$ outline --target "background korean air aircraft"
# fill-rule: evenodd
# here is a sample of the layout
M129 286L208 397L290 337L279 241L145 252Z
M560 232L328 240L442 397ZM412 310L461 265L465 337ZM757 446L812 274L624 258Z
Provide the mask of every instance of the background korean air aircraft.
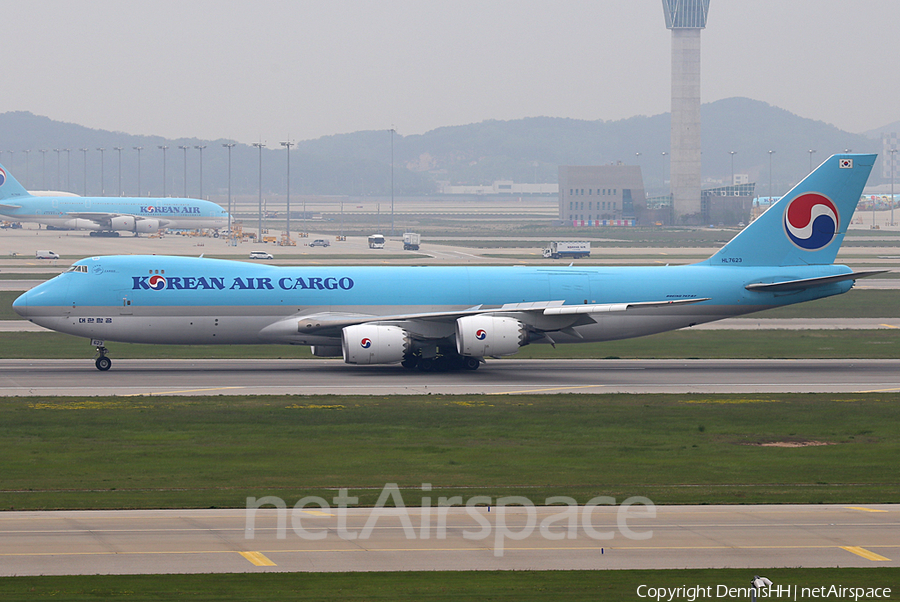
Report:
M600 341L641 336L847 292L855 280L878 272L857 272L833 263L876 155L834 155L708 260L693 265L652 267L282 267L200 258L152 256L93 257L76 262L68 271L18 297L13 309L33 322L53 330L90 338L100 354L96 366L103 371L110 367L105 341L174 344L309 344L317 356L342 356L349 364L401 364L405 367L477 369L484 357L510 355L526 344Z
M28 192L0 164L0 217L14 221L34 222L61 228L102 232L114 232L153 233L161 228L214 229L228 227L228 214L223 208L212 202L196 199L172 198L87 197L71 196L34 196Z

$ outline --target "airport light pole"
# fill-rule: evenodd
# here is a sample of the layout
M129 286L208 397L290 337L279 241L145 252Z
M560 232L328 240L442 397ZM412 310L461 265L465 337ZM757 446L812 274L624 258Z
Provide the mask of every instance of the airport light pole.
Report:
M262 218L263 214L262 205L262 150L266 145L265 143L260 142L256 143L253 143L252 146L257 147L259 152L259 177L258 190L259 194L258 217L259 221L258 228L258 234L257 243L261 242L263 233L262 226Z
M101 196L105 196L105 172L104 155L105 147L100 147L96 150L100 151L101 157Z
M71 149L67 148L62 150L67 153L67 176L66 185L67 191L71 192L71 168L70 153Z
M158 148L163 151L163 192L162 197L165 198L166 196L166 152L169 147L168 145L158 145Z
M178 148L183 150L183 165L184 163L183 172L183 198L187 198L187 193L186 191L187 187L186 164L187 161L186 156L187 151L190 147L186 145L179 145Z
M46 177L45 160L47 149L38 149L42 156L42 189L45 190L47 189L46 182Z
M62 189L61 182L61 159L60 157L61 149L54 149L54 151L57 155L57 176L56 185L57 189Z
M391 236L394 236L394 141L395 128L392 126L390 130L391 136Z
M86 154L89 149L87 148L81 148L80 150L83 154L83 195L87 197L86 186L87 179L86 172L87 172L86 167Z
M662 150L661 154L663 162L662 165L662 175L661 190L665 191L666 167L666 159L668 152Z
M27 189L30 185L29 167L30 161L29 161L31 149L26 149L21 152L25 153L26 158L25 163L26 163L25 178L25 182L26 182L25 186Z
M777 151L771 150L768 151L770 162L770 170L769 187L769 191L770 203L771 205L773 195L772 192L773 188L772 187L772 155Z
M236 143L223 143L222 146L228 148L228 226L229 238L233 237L231 219L232 212L232 188L231 165L231 151L235 144Z
M812 170L812 157L815 152L816 154L816 150L812 149L808 149L809 157L809 171L811 174Z
M891 162L891 196L890 200L891 214L891 226L895 226L893 213L894 207L894 177L895 155L898 149L892 148L888 150Z
M137 196L140 197L141 195L141 183L142 178L141 169L141 152L144 148L140 146L136 146L132 148L138 152L138 177Z
M734 159L734 155L737 154L737 151L728 151L731 156L731 174L732 178L731 183L733 193L735 190L734 185L735 187L735 180Z
M123 195L122 189L121 172L121 152L123 149L123 147L118 146L113 148L116 150L118 155L118 183L117 196L122 197Z
M296 144L289 141L285 142L281 142L280 145L286 148L287 154L287 171L286 194L286 221L287 241L290 242L290 216L291 218L290 209L290 148Z
M195 148L200 151L200 161L199 172L200 186L199 184L200 193L199 198L202 199L203 197L203 151L206 147L206 145L195 145L194 149Z

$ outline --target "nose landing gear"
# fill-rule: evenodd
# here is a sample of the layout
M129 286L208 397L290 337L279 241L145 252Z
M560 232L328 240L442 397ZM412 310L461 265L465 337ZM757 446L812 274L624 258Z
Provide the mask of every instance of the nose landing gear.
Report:
M111 361L107 356L108 350L104 345L104 341L100 340L92 340L91 344L95 346L98 355L95 360L95 365L98 370L103 371L108 371L111 367Z

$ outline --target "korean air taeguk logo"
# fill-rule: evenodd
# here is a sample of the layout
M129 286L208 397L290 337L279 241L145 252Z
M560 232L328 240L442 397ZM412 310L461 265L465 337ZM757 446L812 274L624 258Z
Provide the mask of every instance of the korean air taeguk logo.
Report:
M0 170L0 186L1 186L5 183L6 177L6 173L1 167Z
M152 275L148 280L148 285L151 290L158 291L165 289L167 284L166 277L158 275Z
M371 340L368 338L363 338L360 343L361 347L365 349L369 349L371 346Z
M819 193L807 193L794 198L788 205L784 214L784 225L787 236L795 245L803 249L811 251L822 249L830 243L839 229L839 212L832 201Z
M486 338L487 334L485 330L484 329L480 329L476 331L476 335L475 335L477 340L482 341Z

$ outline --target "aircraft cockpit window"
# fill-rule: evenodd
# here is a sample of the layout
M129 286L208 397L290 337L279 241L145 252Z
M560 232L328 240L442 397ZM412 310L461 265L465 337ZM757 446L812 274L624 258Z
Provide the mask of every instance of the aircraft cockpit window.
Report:
M89 271L88 270L86 265L73 265L65 272L75 272L86 273Z

